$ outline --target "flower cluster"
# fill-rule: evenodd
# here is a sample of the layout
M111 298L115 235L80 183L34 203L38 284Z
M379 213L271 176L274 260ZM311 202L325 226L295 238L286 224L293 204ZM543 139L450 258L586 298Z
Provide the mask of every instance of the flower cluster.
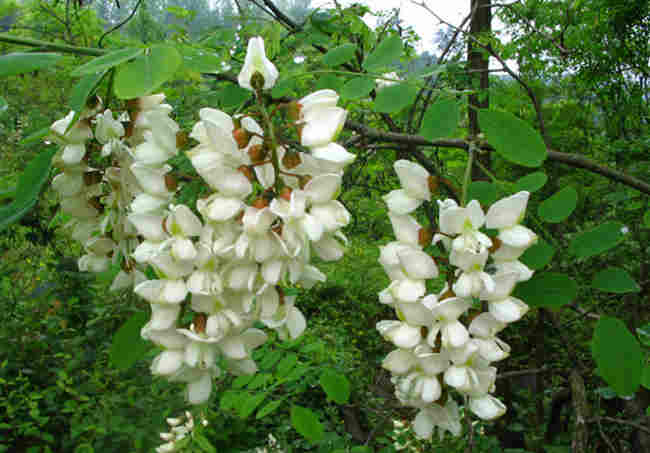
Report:
M336 105L339 97L333 90L321 90L267 113L261 91L273 87L278 72L265 55L262 38L254 38L249 44L248 53L239 80L242 87L255 91L258 103L251 113L233 116L213 108L203 108L189 136L197 143L186 154L208 193L192 207L173 203L177 184L168 160L178 153L179 127L170 117L171 108L160 94L130 101L128 113L115 120L110 110L93 114L73 124L74 113L52 125L53 133L64 147L59 158L63 172L54 180L64 211L74 217L74 233L89 253L79 260L80 270L102 271L108 269L112 261L123 267L112 284L113 290L133 286L133 291L151 305L151 318L140 333L162 349L150 367L153 374L187 384L186 399L192 404L201 404L209 399L214 379L227 370L236 375L256 373L257 366L250 353L267 340L267 333L253 326L258 323L276 331L281 339L299 337L307 325L287 287L310 288L326 276L310 263L314 254L326 261L341 259L347 239L340 230L350 221L350 214L337 199L344 169L355 157L334 141L344 124L347 112ZM85 143L93 137L90 124L95 123L96 157L85 154ZM101 168L95 169L88 164L94 158Z
M419 437L430 438L436 426L442 435L446 429L456 435L460 434L461 426L458 406L450 394L452 388L466 399L468 408L480 418L488 420L501 416L506 410L505 406L492 395L497 370L491 364L507 357L511 348L496 336L509 324L518 320L528 311L527 304L510 295L516 284L531 277L533 272L517 259L538 240L536 234L521 224L530 193L521 192L495 202L485 214L478 201L472 200L465 206L459 206L454 199L439 200L438 231L422 228L412 214L419 206L430 201L435 179L420 165L400 159L394 167L403 188L391 192L384 197L389 209L389 215L397 240L382 247L379 260L391 280L391 284L379 294L380 302L393 307L399 320L381 320L376 326L382 336L397 348L384 359L382 366L392 373L396 395L401 403L421 409L414 421L414 430ZM441 244L448 255L447 282L438 293L427 293L427 280L437 278L440 272L434 259L426 250L432 241ZM484 227L498 232L491 238L480 230Z
M190 412L186 410L185 414L179 417L171 418L167 418L166 420L170 428L169 432L160 433L160 437L165 443L155 448L157 453L172 453L178 451L182 448L180 444L185 439L192 435L195 428L194 418ZM208 421L204 418L202 418L200 423L204 426L208 426Z

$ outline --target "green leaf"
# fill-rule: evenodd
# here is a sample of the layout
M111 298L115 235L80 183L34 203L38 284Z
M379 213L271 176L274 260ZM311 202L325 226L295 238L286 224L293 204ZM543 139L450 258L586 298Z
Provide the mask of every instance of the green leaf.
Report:
M570 242L568 252L579 258L587 258L604 252L614 247L622 241L624 236L622 230L624 226L621 222L611 221L602 224L591 230L579 234Z
M650 228L650 210L645 212L643 219L643 227L648 228Z
M232 388L235 389L240 389L244 387L250 382L254 379L255 375L241 375L234 379L232 383Z
M370 71L374 71L390 65L394 63L398 63L402 52L402 39L397 35L392 35L382 41L381 41L372 53L366 57L363 63L363 68Z
M6 100L2 97L0 95L0 115L4 114L8 109L8 104Z
M220 410L225 411L229 411L235 408L235 407L239 407L248 396L248 394L244 392L232 390L227 390L222 394L220 401Z
M641 380L640 384L645 388L650 390L650 363L646 363L643 369Z
M19 220L31 210L38 200L41 189L47 180L49 176L52 158L56 152L56 148L51 148L41 153L29 163L19 178L15 192L15 197L11 203L0 207L0 232Z
M453 99L442 99L437 101L427 109L424 115L422 126L420 130L420 135L429 140L433 140L452 136L458 125L460 114L460 110L457 102Z
M274 365L281 359L283 355L283 351L278 350L274 350L265 354L259 363L259 367L264 370L270 368Z
M372 453L372 449L370 447L366 446L355 446L357 447L353 447L350 451L350 453Z
M217 101L222 108L233 108L238 107L250 98L252 94L252 92L236 85L229 84L228 86L224 88L219 91L217 97Z
M546 158L547 154L545 145L539 133L532 128L529 124L509 113L481 109L478 114L480 126L487 137L488 142L493 146L498 154L510 162L527 167L539 167Z
M261 419L277 410L280 407L284 400L277 400L269 403L264 406L257 412L256 419Z
M253 380L248 383L247 388L251 390L254 390L264 386L269 382L273 380L271 373L259 373L255 375Z
M400 83L384 87L378 90L377 96L375 100L374 107L375 111L385 113L393 113L398 112L413 103L417 95L418 89L410 84Z
M351 43L347 43L336 47L328 51L323 57L323 62L326 66L330 67L334 67L342 64L347 62L352 59L355 55L356 45Z
M268 393L259 393L257 394L251 395L240 405L239 410L239 416L244 419L251 415L255 409L259 406L266 397Z
M475 181L468 185L467 198L469 200L477 199L476 200L483 205L490 205L496 200L497 196L497 189L496 185L486 181Z
M206 437L204 437L202 433L194 431L192 434L192 441L197 444L203 452L210 453L216 453L216 449L210 442Z
M83 77L78 81L72 89L71 97L69 103L70 107L75 113L66 130L66 132L76 124L87 104L87 99L96 87L101 81L104 76L105 72L100 72L98 73L90 74Z
M278 377L283 377L287 375L294 367L297 363L298 357L295 353L290 353L281 360L277 366L276 370Z
M294 79L285 79L277 82L273 88L271 92L272 96L278 98L276 97L281 97L289 94L293 89L295 85Z
M183 67L190 71L197 72L213 73L222 71L222 66L223 58L216 54L210 50L203 48L196 48L188 46L183 46L179 48L181 54Z
M558 223L567 219L577 206L578 194L576 190L573 187L569 186L561 190L542 202L538 208L538 214L543 221L550 223Z
M19 142L19 144L24 146L29 145L36 143L40 141L50 133L50 129L49 126L38 130L30 134Z
M592 283L592 287L602 291L619 294L633 292L639 292L641 289L637 282L635 281L625 269L618 267L610 267L600 271L594 276Z
M142 339L140 333L141 330L148 320L149 316L143 312L138 312L123 324L113 337L113 339L109 354L111 363L117 368L123 371L128 369L132 366L145 355L149 348L149 343Z
M646 346L650 347L650 323L636 329L637 334L641 343Z
M548 178L546 174L540 171L529 174L519 179L515 184L515 192L523 191L534 192L542 188L546 183Z
M31 72L35 70L44 68L56 64L62 57L61 55L52 53L12 53L0 56L0 77L4 77L24 73Z
M338 404L346 404L350 396L351 386L349 381L344 375L331 370L324 370L320 377L319 382L321 386L326 393L329 399L333 400Z
M522 282L517 285L514 295L532 307L560 307L570 302L575 299L578 293L578 284L567 275L559 273L545 272L546 273L536 274L531 280Z
M163 45L157 45L149 48L144 55L140 55L132 61L120 67L117 71L114 81L115 92L118 98L123 99L130 99L150 94L154 90L167 81L172 78L182 61L181 56L174 47Z
M72 71L70 75L74 77L82 76L102 72L136 57L142 54L145 49L141 48L127 48L110 53L96 58Z
M362 77L357 77L350 80L341 88L340 93L341 97L345 100L352 100L361 99L367 97L371 91L375 88L375 80L370 78Z
M304 437L313 442L321 440L324 434L324 429L316 414L310 410L293 404L290 415L292 425L296 431Z
M341 88L344 83L344 79L333 74L325 74L320 77L317 80L314 87L314 90L331 89L340 92Z
M622 321L616 318L602 316L596 326L591 345L592 354L597 365L597 372L620 396L633 395L639 387L643 368L643 353L638 342Z
M520 257L520 261L531 269L536 270L544 268L551 260L556 251L552 246L542 239L538 239L538 242L534 245L526 250L524 254Z

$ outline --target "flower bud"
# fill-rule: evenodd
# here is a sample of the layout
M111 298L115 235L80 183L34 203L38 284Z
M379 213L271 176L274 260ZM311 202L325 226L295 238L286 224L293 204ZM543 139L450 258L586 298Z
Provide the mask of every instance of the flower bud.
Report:
M488 248L489 253L494 253L500 248L503 243L498 237L493 237L495 238L491 238L492 242L492 246Z
M265 208L269 206L269 204L270 204L268 200L262 197L260 197L255 200L252 204L253 207L260 210Z
M166 188L171 192L173 192L177 190L178 184L176 178L172 175L168 173L164 175L164 180Z
M312 177L309 175L304 175L299 177L299 187L302 189L304 189L307 184L312 180Z
M251 146L248 150L248 154L250 158L252 163L256 164L262 162L266 157L266 150L261 144Z
M176 147L179 148L183 148L188 142L188 136L185 132L181 131L178 131L175 136L176 140Z
M282 159L282 163L284 167L290 170L296 167L302 163L302 160L299 153L294 151L287 151L284 155Z
M418 244L423 247L426 247L431 244L434 234L434 232L429 228L420 228L418 232Z
M279 195L279 197L285 200L290 202L291 201L291 197L292 189L289 187L284 187L281 191Z
M251 182L255 182L256 178L254 173L252 169L248 166L246 165L241 165L237 170L241 173Z
M92 171L88 172L83 173L83 179L84 183L86 186L90 186L98 184L102 181L102 177L103 175L101 171Z
M205 314L201 313L196 313L193 319L194 330L198 333L205 333L206 326L207 322L207 318Z
M291 120L296 121L300 118L300 112L302 108L302 105L295 101L293 101L287 104L287 112L288 116Z
M428 187L431 194L433 194L437 192L438 191L439 183L440 182L438 177L436 176L430 175L428 178Z
M247 130L243 128L234 129L232 134L235 141L240 149L246 148L248 145L251 137Z
M94 208L101 213L103 213L104 209L103 203L102 205L99 195L95 197L93 197L88 200L88 204Z
M441 302L446 299L456 297L456 295L450 287L444 293L440 295L439 300Z
M257 91L261 90L264 88L265 82L264 76L258 71L252 75L252 76L250 80L250 85Z

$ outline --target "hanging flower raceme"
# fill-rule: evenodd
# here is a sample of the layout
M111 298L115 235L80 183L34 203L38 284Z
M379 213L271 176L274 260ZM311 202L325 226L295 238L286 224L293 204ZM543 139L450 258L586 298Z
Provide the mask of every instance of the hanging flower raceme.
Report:
M511 296L517 282L530 278L533 272L517 260L536 240L536 234L521 224L529 194L521 192L496 202L488 209L487 216L476 199L461 207L453 199L439 200L439 227L422 228L413 216L416 209L430 200L436 182L423 167L400 159L394 166L402 187L383 197L389 207L389 215L397 240L382 247L379 260L391 280L390 286L379 294L379 301L395 309L397 320L383 320L376 325L379 333L398 348L389 354L381 365L392 373L396 396L402 403L420 409L413 424L416 436L429 439L437 426L442 436L446 430L457 436L461 433L460 411L451 391L463 397L469 410L482 419L493 419L505 413L506 407L493 396L496 368L490 364L507 358L511 348L496 336L510 323L520 319L528 309L525 303ZM445 286L436 294L427 294L427 281L438 277L439 269L427 247L433 235L433 244L440 242L448 254L447 265L442 270L447 276ZM499 230L497 236L491 238L482 231L483 227ZM479 313L483 303L489 308L489 312Z

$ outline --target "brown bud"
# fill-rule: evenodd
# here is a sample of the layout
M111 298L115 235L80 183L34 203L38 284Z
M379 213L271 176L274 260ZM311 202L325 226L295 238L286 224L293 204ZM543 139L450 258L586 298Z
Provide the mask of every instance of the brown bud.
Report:
M167 226L167 217L164 217L161 223L162 229L166 234L170 234L169 233Z
M177 189L178 185L176 178L173 175L169 174L165 174L164 179L166 188L170 191L173 192Z
M180 149L184 147L188 142L188 134L182 131L178 131L176 134L176 147Z
M298 152L291 151L287 151L283 156L282 163L284 167L290 170L296 167L302 163L302 160Z
M287 110L288 116L291 120L296 121L300 118L300 112L302 108L302 105L295 101L293 101L289 103L288 104Z
M438 177L436 176L432 176L430 175L428 179L428 187L431 194L433 194L437 193L439 185L440 182Z
M265 208L269 206L269 201L266 199L262 197L255 199L252 205L253 207L260 210Z
M253 88L257 91L262 90L264 86L265 82L265 80L262 74L258 71L256 71L252 76L250 80L250 83Z
M251 146L248 150L248 154L250 158L252 163L256 164L262 162L266 157L266 149L260 144Z
M283 224L281 223L279 223L271 228L273 232L274 232L280 236L282 235Z
M279 197L287 201L291 201L291 197L292 189L289 187L284 187L281 191L279 195Z
M129 122L127 124L125 128L125 137L128 138L133 136L135 125L135 120L133 117L136 115L131 115L133 119Z
M122 269L123 270L128 273L130 273L133 269L133 263L130 259L126 258L127 259L122 260L120 265Z
M207 317L205 314L201 313L196 313L193 319L194 329L196 333L205 333L205 331L207 323Z
M251 167L244 165L243 165L238 168L238 171L244 175L250 182L255 182L256 178L254 173Z
M135 99L131 99L126 102L127 107L127 111L132 112L136 112L140 110L139 99L137 98L133 98Z
M421 228L418 232L418 242L420 246L425 247L426 247L431 244L434 234L433 230L430 228Z
M483 312L479 311L481 310L470 310L468 313L467 318L467 322L470 323Z
M246 212L242 211L237 214L237 215L234 219L235 222L239 223L243 223L243 218Z
M104 205L102 204L99 196L95 196L97 197L93 197L88 200L88 204L93 207L101 213L104 211Z
M232 134L234 139L238 145L240 149L246 148L248 145L251 137L247 130L243 128L239 128L234 130Z
M102 180L103 173L100 171L92 171L88 172L83 173L83 180L85 185L88 186L99 184Z
M276 287L279 297L279 303L280 305L284 305L285 303L285 299L284 292L281 287Z
M452 298L457 296L456 295L451 288L446 289L448 290L442 294L439 298L440 301L442 301L448 298Z
M312 180L312 177L309 175L304 175L299 177L299 187L302 189L304 189L307 184Z
M493 237L495 238L491 238L492 242L492 246L488 249L489 251L489 253L493 253L497 251L501 246L504 243L497 237Z
M422 326L421 329L421 335L424 339L425 338L428 336L428 328L426 326Z

